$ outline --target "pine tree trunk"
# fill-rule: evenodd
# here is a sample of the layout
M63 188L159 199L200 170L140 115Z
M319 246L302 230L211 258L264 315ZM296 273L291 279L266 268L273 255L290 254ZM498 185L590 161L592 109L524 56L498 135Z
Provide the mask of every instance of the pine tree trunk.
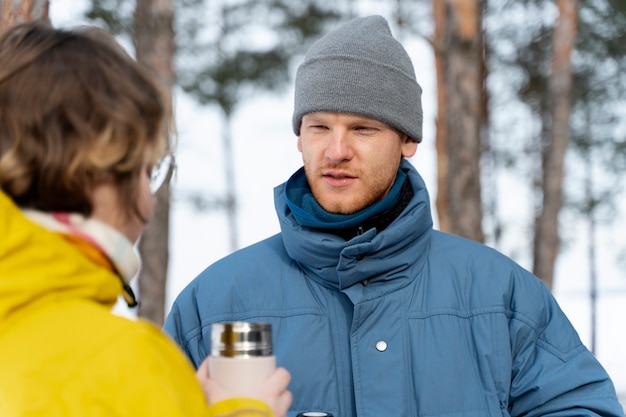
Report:
M552 43L553 47L553 53L549 83L549 92L551 99L551 139L543 151L543 174L542 178L543 198L543 205L537 219L534 243L534 261L533 272L546 283L547 287L552 288L556 258L559 251L559 229L558 218L562 205L564 165L565 155L569 142L569 121L571 109L571 92L572 82L571 53L574 47L577 30L577 0L558 0L559 17L555 27Z
M40 20L49 21L49 2L46 0L0 0L0 32L14 25L35 20Z
M447 38L446 33L448 26L446 22L447 17L445 1L433 0L433 14L435 25L433 42L434 48L437 89L437 112L435 140L437 167L437 192L435 201L437 212L439 225L439 229L443 231L451 231L452 227L450 218L448 176L449 177L448 167L447 126L448 113L447 108L447 93L445 80L446 56L447 51L446 40Z
M480 179L481 136L484 120L484 70L481 19L482 5L481 0L432 0L436 26L434 39L438 92L437 148L438 174L437 206L440 229L478 241L483 242L484 238L482 227L482 205Z
M225 205L229 237L229 246L231 253L239 249L238 226L238 202L236 190L235 163L233 149L232 124L233 119L230 111L222 110L222 140L224 163L225 187L226 185L225 198Z
M166 287L169 258L170 187L166 184L156 195L157 203L156 210L141 239L139 247L142 259L142 269L139 276L139 298L140 302L138 315L151 321L160 326L164 323ZM173 65L175 49L173 23L174 10L173 5L173 0L137 0L135 20L134 42L138 61L153 69L165 85L171 88L175 80Z

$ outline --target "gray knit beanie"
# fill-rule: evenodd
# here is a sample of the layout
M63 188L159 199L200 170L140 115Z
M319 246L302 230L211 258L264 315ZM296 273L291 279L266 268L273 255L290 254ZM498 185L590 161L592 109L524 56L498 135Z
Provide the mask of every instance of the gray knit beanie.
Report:
M422 123L421 88L417 82L413 66L407 53L403 47L392 35L386 20L380 16L370 16L352 20L327 34L312 45L297 71L295 83L295 98L292 122L294 133L299 136L302 117L308 113L321 111L351 113L367 116L386 123L404 133L417 142L422 141Z

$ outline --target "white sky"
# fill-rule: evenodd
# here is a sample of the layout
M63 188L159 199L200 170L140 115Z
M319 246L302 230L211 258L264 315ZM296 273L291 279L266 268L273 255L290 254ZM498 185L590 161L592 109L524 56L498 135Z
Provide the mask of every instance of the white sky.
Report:
M261 93L243 105L235 116L233 129L236 185L239 199L239 244L243 247L280 231L273 206L273 188L287 179L302 164L291 129L292 89L279 97ZM597 315L597 356L613 379L624 404L626 397L626 273L615 263L619 250L624 250L626 223L621 217L609 228L603 228L597 238L600 274L598 278L599 296ZM179 92L175 98L179 134L178 173L174 186L174 195L180 197L183 191L202 191L215 196L224 190L224 181L219 117L213 107L201 108ZM174 298L188 282L211 263L228 254L228 236L225 213L219 212L199 212L178 197L172 202L170 279L168 285L168 310ZM588 267L585 252L587 237L581 227L564 225L569 238L568 250L558 258L554 294L587 346L591 347L591 340ZM433 201L435 197L434 113L436 108L433 58L429 47L422 42L404 42L414 62L418 80L424 91L424 140L412 161L425 179ZM530 205L523 190L526 185L509 178L502 180L499 186L502 193L500 208L505 219L523 233ZM51 0L50 5L51 20L59 27L80 23L80 3L72 0ZM626 197L621 196L621 216L626 212ZM117 310L121 314L128 314L121 305ZM522 260L518 260L526 269L531 267Z

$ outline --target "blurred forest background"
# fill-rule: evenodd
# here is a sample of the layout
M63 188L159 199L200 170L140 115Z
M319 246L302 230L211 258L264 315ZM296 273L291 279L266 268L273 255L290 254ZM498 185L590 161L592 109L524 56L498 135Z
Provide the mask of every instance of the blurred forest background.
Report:
M599 321L608 321L613 332L618 332L621 356L606 366L618 383L618 389L626 393L626 330L622 316L600 317L601 306L610 297L626 299L626 250L624 180L626 165L626 1L620 0L91 0L0 0L0 30L21 21L50 18L51 13L66 17L64 24L94 24L112 31L137 59L152 68L172 91L180 134L177 153L194 153L197 160L193 168L179 157L179 178L158 193L158 210L139 245L144 264L137 283L141 301L138 315L161 324L174 295L200 270L172 278L170 256L180 226L171 225L172 211L184 211L187 242L195 234L221 241L222 247L212 255L208 246L197 250L202 265L278 230L273 214L263 215L262 202L271 201L272 187L287 179L300 165L289 123L293 76L310 43L344 20L368 14L381 14L388 18L395 36L407 46L424 92L425 138L417 153L427 152L429 162L414 162L429 184L437 228L491 245L530 269L554 291L573 277L559 261L577 246L572 275L583 282L584 296L571 305L584 305L586 329L580 336L597 355ZM270 184L257 191L265 196L252 211L244 209L257 190L242 187L243 177L263 176L267 171L277 172ZM212 142L211 155L185 142L193 123L201 125L200 141ZM243 163L238 150L259 141L267 141L256 149L257 165ZM221 225L203 229L201 216L218 216ZM247 233L251 225L270 224L257 235ZM277 135L284 146L263 137ZM167 276L181 283L173 290ZM609 290L599 283L610 278ZM194 122L185 113L198 114ZM283 156L281 146L292 150ZM183 181L185 168L191 179Z

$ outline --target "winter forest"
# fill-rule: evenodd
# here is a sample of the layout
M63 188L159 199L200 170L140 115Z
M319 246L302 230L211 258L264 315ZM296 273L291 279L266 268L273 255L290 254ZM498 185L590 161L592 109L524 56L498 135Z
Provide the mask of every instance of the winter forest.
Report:
M614 379L623 404L626 398L626 329L622 323L626 310L626 193L626 3L618 0L135 0L0 0L0 30L22 21L45 19L56 25L92 24L113 32L136 58L153 69L171 90L179 137L171 140L178 162L170 186L159 191L157 212L138 246L144 264L136 283L142 304L135 314L161 324L175 295L202 269L228 253L279 231L273 209L272 190L302 164L290 126L293 74L309 45L337 23L361 15L380 14L389 19L395 36L403 42L410 53L424 94L424 140L412 161L427 181L437 228L488 244L509 256L537 275L554 293L589 348L598 356Z

